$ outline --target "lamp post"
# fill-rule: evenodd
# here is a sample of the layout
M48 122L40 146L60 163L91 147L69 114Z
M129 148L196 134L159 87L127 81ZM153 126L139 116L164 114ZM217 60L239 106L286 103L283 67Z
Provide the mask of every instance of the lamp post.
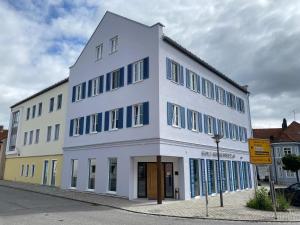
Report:
M217 155L218 171L219 182L220 198L220 206L223 207L223 198L222 186L221 171L220 162L219 147L219 143L221 138L222 140L223 136L224 135L216 134L212 137L214 139L217 145Z

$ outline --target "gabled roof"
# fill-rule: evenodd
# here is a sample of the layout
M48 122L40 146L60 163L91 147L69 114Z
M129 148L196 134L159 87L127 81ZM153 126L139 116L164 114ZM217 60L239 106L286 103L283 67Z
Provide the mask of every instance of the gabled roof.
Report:
M294 121L285 129L280 128L260 129L253 129L253 137L256 138L267 139L271 139L272 144L273 143L286 142L300 142L300 125L298 122Z
M61 85L67 82L68 82L69 78L65 78L65 79L58 82L42 90L41 91L34 94L16 103L9 108L13 108L23 103L40 95L44 93Z

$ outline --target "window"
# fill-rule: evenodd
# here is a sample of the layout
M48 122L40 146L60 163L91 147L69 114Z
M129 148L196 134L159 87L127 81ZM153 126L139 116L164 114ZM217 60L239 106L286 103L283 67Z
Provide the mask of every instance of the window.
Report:
M72 170L71 175L71 186L72 188L76 188L77 186L77 179L78 165L78 161L77 159L73 159L72 161L71 159L71 167L72 169L71 172Z
M120 81L119 83L120 79L120 69L116 70L112 72L111 80L112 78L111 83L111 87L112 91L114 89L116 89L120 87Z
M177 63L173 61L171 63L171 70L172 80L177 83L179 83L179 79L180 73L179 75L180 71L180 65Z
M225 100L226 102L225 95L225 90L223 88L219 87L216 86L217 91L216 92L217 96L216 97L217 101L222 104L225 105Z
M143 61L144 60L139 60L141 61L136 62L132 65L133 75L133 81L134 83L139 81L143 80L143 76L144 72L143 69L144 71L143 64L144 66Z
M286 170L286 176L289 177L295 177L295 172L289 171L291 170Z
M28 177L29 175L29 165L27 163L26 168L26 175L24 176Z
M27 135L28 135L26 131L24 134L24 139L23 144L26 145L27 141Z
M204 79L201 81L204 82L203 87L204 90L203 91L204 95L208 98L213 99L214 97L214 84L208 80Z
M35 144L38 144L39 143L39 139L40 129L36 129L35 142Z
M207 118L207 122L208 134L213 135L214 133L213 118L209 116Z
M38 116L41 116L42 112L42 103L39 103L38 110Z
M51 141L51 140L52 126L48 126L47 129L47 142Z
M172 124L173 126L178 127L180 126L180 107L177 105L173 105L172 108L173 106L173 111Z
M197 91L197 74L193 73L195 72L189 71L190 80L189 78L190 84L190 89L194 91Z
M95 181L96 165L96 159L89 159L89 174L88 189L93 190L95 189Z
M198 112L194 111L192 111L192 117L191 115L192 123L192 130L194 131L198 131Z
M50 99L49 112L53 112L54 108L54 98L53 97L51 98Z
M76 118L75 120L74 118L74 134L72 135L76 136L80 135L80 118Z
M233 140L237 140L238 138L237 139L238 135L237 132L236 125L232 124L232 138Z
M111 53L113 53L117 51L118 43L118 36L113 37L110 41L111 43Z
M33 131L34 130L30 131L29 138L29 145L31 145L33 141Z
M48 170L49 164L48 160L46 160L44 161L43 176L43 185L46 185L48 181Z
M283 150L284 150L284 154L285 156L288 155L292 154L292 149L289 147L284 147Z
M24 165L22 165L21 168L21 176L25 175L24 174Z
M227 134L226 129L226 122L222 120L219 121L220 123L219 129L220 128L219 134L223 136L223 138L226 138L226 132Z
M282 156L282 152L280 147L275 147L276 157L277 157L281 158Z
M108 191L112 192L116 192L117 178L117 158L110 158L109 161L109 184Z
M52 164L51 175L51 186L55 186L56 182L57 167L57 160L52 160Z
M99 44L101 45L96 46L96 60L98 60L102 58L103 48L103 44Z
M94 96L98 95L100 91L99 88L100 77L97 78L92 80L92 84L91 95Z
M98 121L98 114L94 114L90 116L90 133L97 133Z
M34 177L35 171L35 167L34 163L31 167L31 177Z
M61 109L62 105L62 94L59 94L57 98L57 110Z
M32 109L32 118L35 118L36 106L35 104Z
M240 112L244 113L245 111L244 100L243 100L240 98L236 97L237 110Z
M138 105L134 105L133 108L133 116L134 126L139 126L143 125L143 104L136 104Z
M54 140L58 140L59 139L60 125L61 124L56 124L55 127L55 131Z
M117 129L118 119L118 109L116 109L111 111L110 112L110 130L114 130Z
M27 108L27 111L26 120L29 120L30 116L30 108Z
M75 86L75 101L80 101L82 98L82 84Z
M10 132L10 136L9 151L13 151L15 150L16 142L17 133L18 129L18 125L20 113L20 111L17 111L12 113L12 123Z
M227 105L232 108L236 108L236 98L232 93L228 92L227 93Z

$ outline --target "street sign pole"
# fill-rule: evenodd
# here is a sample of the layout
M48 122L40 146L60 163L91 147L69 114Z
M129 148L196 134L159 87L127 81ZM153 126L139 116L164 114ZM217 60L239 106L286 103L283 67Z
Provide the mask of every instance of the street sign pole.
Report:
M271 166L272 167L270 164L269 169L269 177L270 175L269 179L270 187L270 192L272 200L274 213L274 217L277 221L277 211L276 207L277 207L276 195L274 185L272 170Z
M206 203L206 217L210 216L208 214L208 187L207 178L205 181L205 189Z

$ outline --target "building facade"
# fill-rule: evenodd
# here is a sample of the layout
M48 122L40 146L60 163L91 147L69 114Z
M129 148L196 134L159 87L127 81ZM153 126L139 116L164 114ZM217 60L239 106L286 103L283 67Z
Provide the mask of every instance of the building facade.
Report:
M4 129L4 127L2 126L0 126L0 180L2 180L3 179L5 163L5 154L7 139L8 130Z
M161 189L164 198L174 198L177 192L182 200L204 195L204 182L208 181L208 194L215 194L219 191L218 184L222 181L223 191L236 191L252 187L253 175L249 161L247 139L251 134L248 91L163 34L163 25L158 23L150 27L107 11L74 65L70 67L68 108L67 113L64 149L62 188L113 194L131 199L140 198L156 199L158 182L162 184ZM216 145L212 137L215 133L225 134L220 144L221 168L222 179L217 178ZM160 157L162 162L158 168L157 161Z
M11 118L10 120L8 140L6 151L6 158L4 179L8 180L55 186L60 186L61 182L61 173L63 157L63 153L62 149L64 140L66 107L68 88L68 79L65 79L41 91L36 94L17 103L11 107Z
M255 138L268 139L271 141L272 153L272 167L271 165L272 171L273 179L276 183L284 185L289 185L297 182L296 173L283 169L282 158L286 155L291 154L300 155L300 124L295 121L293 121L288 127L282 126L282 128L253 129L253 135ZM260 179L264 179L265 176L269 177L269 169L267 169L263 166L258 167L258 172L260 176Z

